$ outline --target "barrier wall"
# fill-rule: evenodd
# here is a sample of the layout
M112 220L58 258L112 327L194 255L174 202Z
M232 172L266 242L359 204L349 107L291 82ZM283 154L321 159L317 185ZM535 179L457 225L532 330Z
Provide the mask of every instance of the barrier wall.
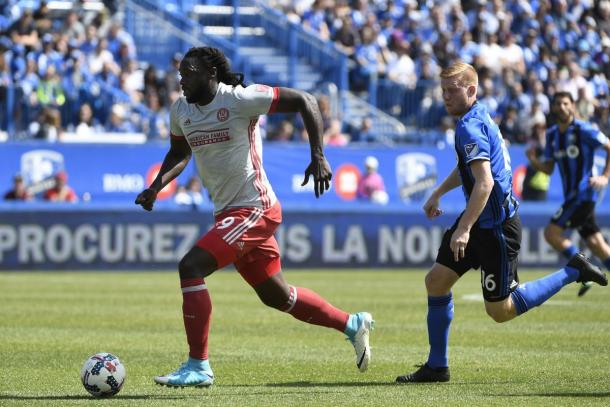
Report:
M175 269L178 261L207 229L213 220L210 211L160 209L152 212L107 206L74 208L64 205L54 208L44 205L26 210L14 206L10 208L5 205L0 212L0 270L51 270L116 269L133 270ZM379 209L374 212L330 209L314 211L307 207L284 208L284 220L276 235L282 252L284 267L291 268L384 268L429 267L433 262L445 228L450 226L458 213L447 213L432 222L427 220L419 210L405 210ZM553 267L563 264L563 260L544 242L543 229L554 207L544 204L522 207L521 214L524 227L521 254L521 267ZM610 239L610 211L599 211L598 220L606 237Z
M309 163L310 152L308 145L294 144L268 144L264 145L264 167L277 195L284 205L295 204L327 205L342 208L360 208L364 204L356 199L356 187L363 170L363 163L366 156L373 155L379 160L379 172L384 178L391 205L402 208L411 204L419 206L433 187L447 175L456 165L454 148L414 147L376 148L365 147L326 148L326 154L334 172L331 190L320 200L316 200L313 191L313 182L301 188L304 170ZM0 193L10 189L12 175L19 171L30 186L42 183L59 170L64 169L69 173L69 183L81 197L86 194L93 202L113 202L132 203L135 196L153 180L168 149L168 143L149 143L141 145L15 143L6 143L1 146L0 157ZM517 188L525 173L526 158L522 147L511 147L510 151L515 182ZM548 202L562 202L562 190L557 170L551 180ZM456 189L447 195L444 201L445 207L462 208L464 200L460 189ZM188 177L196 173L192 160L177 182L185 184ZM175 181L167 187L159 197L168 201L176 187ZM598 156L596 166L602 168L606 157ZM605 197L602 203L610 205L609 197Z
M124 269L133 270L174 269L178 260L212 224L212 208L209 202L199 207L177 207L171 199L175 184L166 188L153 212L146 212L132 204L136 195L153 179L168 148L167 144L123 145L73 145L36 143L2 144L0 152L0 192L9 189L12 175L19 171L30 186L43 186L59 169L69 172L68 182L81 197L88 196L89 200L72 205L35 202L0 203L0 270L41 270ZM284 221L277 234L282 250L284 266L294 268L323 268L380 267L384 268L427 267L434 261L444 228L449 227L465 205L461 190L456 189L443 198L441 205L446 214L430 223L419 209L430 190L452 170L455 164L454 149L416 148L327 148L326 153L333 170L332 188L318 200L314 197L312 185L301 187L303 172L309 161L309 148L305 145L283 144L266 145L264 153L265 168L284 209ZM521 264L525 267L554 267L564 262L544 243L543 228L561 203L563 193L556 173L552 178L548 203L523 203L520 210L524 226ZM361 174L363 161L370 154L379 159L379 171L385 180L390 202L384 206L359 201L355 196L357 182ZM598 222L609 239L610 205L607 196L598 203ZM510 148L516 184L524 172L525 158L523 148ZM183 183L196 171L190 163L177 182ZM599 156L598 165L603 165L605 159Z

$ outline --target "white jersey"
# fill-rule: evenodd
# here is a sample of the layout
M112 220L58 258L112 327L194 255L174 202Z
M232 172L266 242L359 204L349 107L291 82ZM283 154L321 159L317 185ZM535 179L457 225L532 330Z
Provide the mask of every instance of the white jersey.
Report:
M258 122L259 116L273 111L278 99L278 89L263 85L252 85L247 87L227 85L219 82L216 95L210 103L204 106L188 103L184 97L179 98L171 107L170 118L171 138L185 138L190 146L194 156L199 175L213 202L215 213L234 207L257 207L263 209L269 209L277 200L262 165L262 142Z

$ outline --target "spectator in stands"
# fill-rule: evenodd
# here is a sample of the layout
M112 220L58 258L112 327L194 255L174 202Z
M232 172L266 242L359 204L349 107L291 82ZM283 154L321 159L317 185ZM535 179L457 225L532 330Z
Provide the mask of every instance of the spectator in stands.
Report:
M108 46L108 50L112 53L114 60L118 62L121 58L120 51L121 45L124 44L127 49L129 59L134 61L137 57L135 44L132 36L124 29L119 21L113 21L111 24L106 38Z
M524 143L526 139L526 132L524 124L519 118L516 106L511 104L506 108L499 126L501 133L508 144L515 144Z
M66 171L60 171L54 176L55 186L51 188L44 193L44 198L46 201L57 202L67 202L74 203L78 201L77 195L71 187L67 185L67 181L68 177Z
M151 113L145 133L147 133L149 139L163 139L167 138L170 132L169 129L169 111L161 104L161 100L158 94L154 92L150 92L145 95L146 101L146 105Z
M37 91L37 99L39 104L43 106L50 106L56 108L62 106L65 102L65 97L62 86L54 65L49 65L43 77L38 84Z
M314 0L310 10L306 11L303 15L301 23L306 28L314 31L322 40L330 40L330 31L328 26L326 23L326 0Z
M85 36L86 31L84 26L81 22L77 13L73 10L68 12L65 18L64 25L62 29L63 33L69 38L74 39L79 45L85 41L86 35Z
M80 46L80 50L87 56L92 55L98 47L99 39L97 35L97 27L92 24L86 27L85 35L85 39Z
M417 82L417 77L414 62L409 55L410 48L407 41L403 40L401 36L395 35L390 38L390 60L388 61L387 72L387 77L391 80L403 86L408 89L414 89Z
M103 69L106 64L110 71L116 75L119 75L120 69L116 63L113 55L108 49L108 41L104 38L100 38L94 51L94 52L89 55L88 60L89 71L94 75L100 73Z
M374 133L372 128L373 126L373 121L371 117L364 117L361 122L360 127L356 129L353 133L352 137L352 141L363 142L373 142L377 141L377 134Z
M19 173L13 177L13 188L4 194L4 200L8 200L27 201L31 200L33 197L31 193L27 189L24 182L23 178Z
M269 141L281 141L283 142L288 141L292 141L294 136L295 132L294 126L291 121L287 120L283 120L277 127L277 129L273 132L270 135Z
M357 31L354 27L351 18L348 16L344 16L340 21L340 28L335 32L333 36L333 40L349 57L353 57L357 46L360 44L360 39L359 35Z
M523 180L522 191L522 199L525 201L546 201L547 195L550 182L550 176L543 172L536 169L528 162L526 169L526 173ZM544 149L546 142L546 122L544 116L538 116L533 124L531 136L528 145L528 149L532 149L536 157L541 160L544 154Z
M130 133L136 130L132 124L127 116L127 111L125 107L121 104L114 104L112 107L107 128L108 132L123 133Z
M131 101L135 103L139 103L143 101L143 97L145 89L145 72L141 69L140 69L138 61L134 60L130 60L120 75L121 77L121 89L130 96Z
M370 201L370 202L385 205L388 201L388 195L385 189L385 185L382 176L378 173L379 161L373 156L367 156L364 162L365 173L360 179L358 183L357 196L360 199Z
M337 119L332 119L330 126L325 132L323 136L324 145L340 147L345 146L349 143L349 136L342 131L342 125L341 121Z
M186 205L199 206L204 202L204 198L202 192L202 185L197 176L191 176L188 180L187 184L183 186L179 186L176 193L174 197L174 202L180 205Z
M165 75L165 90L166 94L164 96L165 98L163 102L165 106L170 106L174 101L170 101L173 95L177 98L175 95L181 95L181 90L179 82L180 78L179 71L178 71L180 62L184 56L180 53L175 53L172 57L170 62L170 66Z
M9 27L8 31L13 43L20 44L26 47L30 50L35 49L39 42L39 38L32 12L31 10L26 8L20 18Z
M29 133L34 138L51 142L56 142L60 140L63 133L62 129L60 112L56 109L49 106L42 107L38 120L38 121L31 123L29 127Z
M53 23L52 19L50 15L50 9L47 1L41 1L38 9L33 12L34 25L40 37L46 34L51 32L53 27Z
M91 106L87 103L83 103L79 110L79 120L78 124L75 129L75 133L80 137L87 137L96 134L100 133L102 130L99 124L95 118L94 119L93 112Z

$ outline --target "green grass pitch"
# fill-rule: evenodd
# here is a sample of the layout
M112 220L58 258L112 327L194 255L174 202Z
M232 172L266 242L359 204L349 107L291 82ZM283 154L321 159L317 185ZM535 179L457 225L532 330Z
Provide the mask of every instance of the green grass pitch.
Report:
M335 305L349 311L369 310L375 316L377 327L372 336L373 359L368 372L359 374L355 366L353 349L339 332L306 324L262 305L248 285L234 272L220 272L207 279L214 306L210 344L211 363L217 378L214 387L207 389L175 389L156 386L151 377L171 371L186 358L187 349L181 320L181 297L176 273L168 272L0 273L0 406L324 406L387 406L460 405L467 406L560 405L571 406L610 405L610 290L596 286L583 298L576 298L577 285L567 287L544 306L506 324L497 324L486 316L480 294L478 272L469 273L455 286L455 316L450 337L451 383L400 386L393 383L395 376L413 370L413 365L425 361L427 355L426 300L423 283L424 271L285 271L288 282L316 290ZM82 388L79 377L80 366L89 355L103 351L118 355L127 368L127 380L122 392L112 399L95 400ZM542 276L541 272L521 272L524 282Z

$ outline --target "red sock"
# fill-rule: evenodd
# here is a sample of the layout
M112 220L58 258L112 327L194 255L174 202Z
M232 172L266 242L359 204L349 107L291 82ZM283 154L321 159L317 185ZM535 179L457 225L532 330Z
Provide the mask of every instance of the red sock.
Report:
M193 279L181 279L181 287L183 295L183 318L190 351L189 352L190 357L203 360L208 359L208 336L212 307L210 296L203 278L197 278Z
M287 312L297 319L311 324L333 328L341 332L344 332L349 318L349 314L333 306L316 293L306 288L290 286L290 297L282 311Z

